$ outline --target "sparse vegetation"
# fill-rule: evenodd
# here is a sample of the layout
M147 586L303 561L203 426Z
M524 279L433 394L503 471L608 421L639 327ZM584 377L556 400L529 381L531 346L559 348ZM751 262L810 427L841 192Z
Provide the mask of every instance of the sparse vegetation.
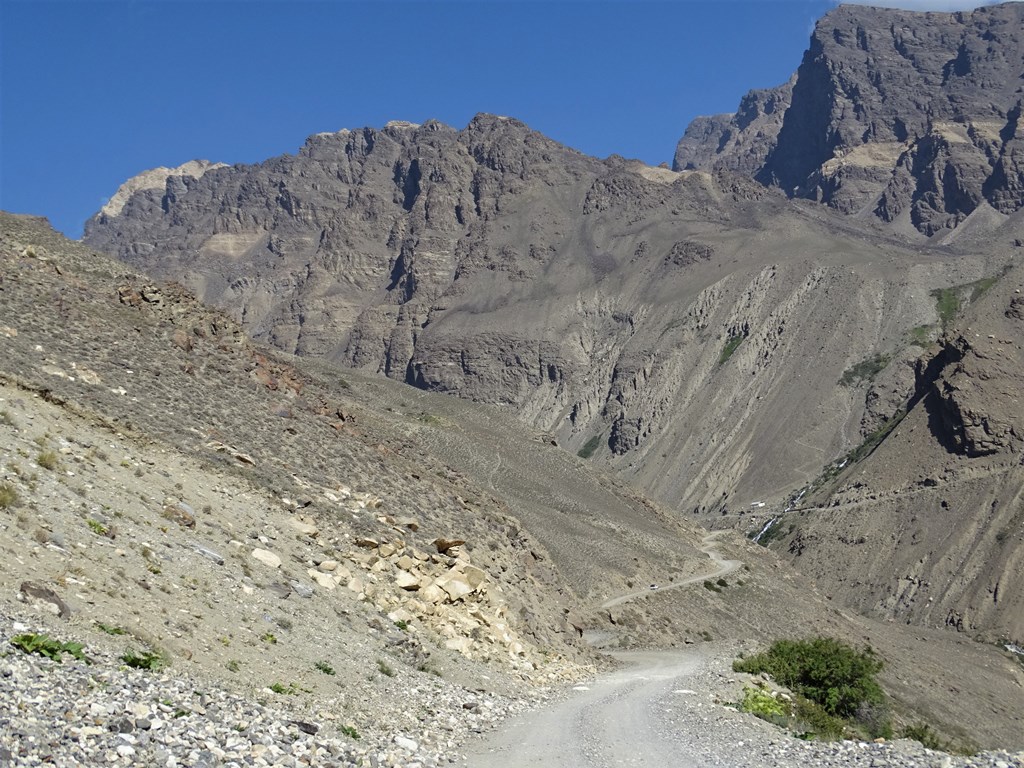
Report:
M719 358L718 363L720 365L724 364L735 352L745 338L745 335L741 334L731 335L728 338Z
M17 492L13 485L5 482L0 484L0 509L7 509L15 507L18 503L19 497Z
M317 661L314 666L317 670L327 675L332 676L336 674L335 670L325 661Z
M348 725L342 725L339 730L344 735L354 740L360 740L360 735L356 729L352 726Z
M602 433L591 437L581 448L577 453L580 458L589 459L594 454L601 443L603 438Z
M834 638L818 637L808 640L784 640L775 642L769 650L751 657L734 661L734 671L758 674L766 673L807 701L798 703L796 715L808 723L815 734L829 738L841 734L844 723L867 732L872 737L891 735L886 697L875 677L884 664L869 647L859 651Z
M54 450L46 450L38 453L36 459L36 463L43 468L52 471L56 469L59 464L59 456Z
M128 666L133 668L142 669L155 672L169 665L169 661L164 653L158 651L148 650L137 651L130 649L121 655L121 660Z
M98 621L96 623L97 628L109 635L125 635L125 630L120 627L106 624Z
M743 692L743 698L737 707L740 711L749 713L767 721L782 726L786 725L792 709L790 703L784 700L773 696L768 692L760 688L745 686Z
M711 581L706 579L703 583L703 587L708 590L714 592L719 593L722 591L721 588Z
M230 671L234 673L239 671L241 666L239 661L235 659L231 659L226 664L226 668Z
M109 529L105 525L94 519L88 518L86 523L90 529L97 535L106 536L109 534Z
M395 670L386 662L382 659L377 660L377 667L379 672L384 675L388 677L395 677Z
M275 635L271 633L267 632L260 637L261 640L269 644L273 645L277 643L277 639Z
M953 288L943 288L935 289L930 293L936 300L936 308L942 329L945 330L949 324L955 317L961 306L961 301L957 290L954 286Z
M0 423L10 427L17 428L18 426L17 422L8 410L0 410Z
M914 327L907 332L908 340L917 345L925 348L929 343L931 335L935 326L929 324L925 324Z
M270 690L281 695L298 695L299 690L294 683L290 683L286 686L279 682L274 682L269 687Z
M398 620L394 622L394 623L397 628L402 631L407 631L409 627L408 621L404 620Z
M871 357L864 359L844 372L838 383L844 386L855 386L863 382L870 382L891 362L891 356L878 353Z
M40 655L61 663L63 653L68 653L78 660L89 663L89 659L85 656L83 644L75 642L60 642L44 634L27 633L14 636L9 640L12 645L25 653Z

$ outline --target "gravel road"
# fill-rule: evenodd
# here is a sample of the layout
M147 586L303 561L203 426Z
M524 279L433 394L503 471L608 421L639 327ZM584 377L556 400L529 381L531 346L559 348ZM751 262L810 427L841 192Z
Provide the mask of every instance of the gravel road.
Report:
M653 710L664 695L670 694L677 680L695 672L699 664L698 655L651 652L629 652L615 655L627 663L626 667L599 679L589 686L577 686L578 694L552 707L516 720L469 755L466 765L475 768L514 768L530 766L561 766L565 768L582 768L586 766L678 766L682 768L698 765L680 752L678 743L661 729Z
M574 695L558 703L508 721L507 726L464 747L464 768L674 768L703 768L710 765L734 768L1019 768L1024 765L1024 753L994 752L965 757L927 750L915 741L900 740L884 743L862 742L808 742L791 737L768 723L737 711L727 703L740 687L728 664L733 654L725 646L709 645L682 651L637 651L612 654L625 665L586 686L577 686Z

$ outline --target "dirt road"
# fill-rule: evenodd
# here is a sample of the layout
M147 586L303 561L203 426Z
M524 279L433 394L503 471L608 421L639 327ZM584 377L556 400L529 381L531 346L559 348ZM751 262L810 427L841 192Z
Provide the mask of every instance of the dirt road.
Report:
M652 590L648 588L617 596L602 603L601 608L607 609L658 592L671 589L676 589L707 580L720 578L739 569L743 565L742 561L724 559L715 548L718 538L723 532L719 531L710 534L703 539L701 551L707 554L716 566L714 570L689 577L667 585L659 585L657 590Z
M556 768L592 768L596 766L626 766L660 768L687 768L698 764L688 758L678 739L680 734L665 729L660 714L661 702L665 697L690 694L685 688L686 676L695 672L700 663L699 651L667 652L641 651L612 654L627 665L623 668L603 676L588 686L579 686L577 695L556 705L517 719L482 743L470 746L465 764L466 768Z

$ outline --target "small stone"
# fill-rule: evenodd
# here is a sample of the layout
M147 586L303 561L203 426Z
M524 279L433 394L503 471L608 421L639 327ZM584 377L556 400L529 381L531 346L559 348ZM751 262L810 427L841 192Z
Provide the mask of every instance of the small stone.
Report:
M224 565L225 561L224 557L215 551L196 544L194 548L197 553L219 565Z
M124 757L131 757L135 755L135 749L131 746L126 744L122 744L117 746L115 750L119 756Z
M410 752L415 752L418 750L418 746L417 742L407 737L400 735L395 735L394 740L396 745Z
M302 598L311 598L314 593L314 589L310 586L297 581L291 581L290 585L293 591Z
M279 568L282 562L279 556L268 550L257 548L252 551L252 557L271 568Z

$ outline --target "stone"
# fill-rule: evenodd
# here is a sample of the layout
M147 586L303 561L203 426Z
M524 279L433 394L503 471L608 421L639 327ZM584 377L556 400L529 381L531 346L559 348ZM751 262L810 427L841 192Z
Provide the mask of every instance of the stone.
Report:
M272 552L271 551L259 548L255 548L251 554L252 557L270 568L279 568L282 562L280 557Z
M292 590L301 598L311 598L314 593L314 589L310 586L298 581L291 581L290 584Z
M328 590L333 590L337 587L337 583L333 575L313 569L308 569L307 574L316 584Z
M395 580L396 585L401 589L409 591L416 591L420 589L420 578L406 571L399 571Z
M464 577L458 574L449 574L449 576L442 581L438 581L438 586L448 595L449 599L453 602L460 600L473 593L474 589Z
M319 563L318 566L319 569L324 572L330 572L334 571L338 568L339 564L337 560L330 559L332 560L324 560Z
M187 503L172 500L165 503L162 513L163 517L172 521L185 528L195 528L196 523L194 510Z
M215 551L200 545L195 545L194 550L202 556L214 562L218 565L224 565L225 561L224 557Z
M463 540L457 539L437 538L432 542L436 548L438 553L447 555L452 548L461 546L467 543Z
M19 597L25 601L44 611L57 615L61 618L68 619L72 614L72 610L54 590L34 582L26 581L19 586Z
M313 524L307 520L292 517L288 521L289 525L300 534L311 537L316 537L319 533L318 528Z
M416 741L401 735L395 735L394 740L396 745L409 752L416 752L418 749L418 745Z

